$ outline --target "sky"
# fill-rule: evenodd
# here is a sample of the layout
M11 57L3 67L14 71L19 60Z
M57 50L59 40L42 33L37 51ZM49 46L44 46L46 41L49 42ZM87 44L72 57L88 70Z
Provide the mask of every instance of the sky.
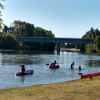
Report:
M5 8L2 12L2 17L4 24L10 26L13 21L18 20L29 22L29 23L34 24L35 27L41 27L45 29L50 30L55 34L55 37L59 37L74 38L81 38L86 32L90 30L91 26L92 27L100 29L100 0L6 0L2 3L4 4Z

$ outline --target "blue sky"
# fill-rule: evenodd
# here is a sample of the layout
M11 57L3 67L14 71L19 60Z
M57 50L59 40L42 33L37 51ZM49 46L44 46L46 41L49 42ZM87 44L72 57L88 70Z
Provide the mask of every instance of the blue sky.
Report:
M48 30L50 30L54 33L56 37L68 37L79 38L81 37L92 27L100 29L100 0L8 0L4 1L5 10L3 10L3 15L2 19L4 20L4 24L8 25L8 26L15 20L19 20L28 22L34 24L34 26L38 26Z

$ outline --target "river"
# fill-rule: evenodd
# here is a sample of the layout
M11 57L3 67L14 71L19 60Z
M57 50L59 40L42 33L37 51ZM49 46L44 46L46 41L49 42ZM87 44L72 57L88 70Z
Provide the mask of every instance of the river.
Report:
M98 55L88 55L80 53L74 52L60 52L60 55L55 54L57 53L47 54L43 54L33 53L32 51L22 52L24 51L17 52L19 51L0 51L0 88L7 88L18 87L29 86L37 84L42 84L53 83L67 81L73 80L80 79L78 67L79 65L83 67L81 68L84 69L80 71L82 73L86 73L99 72L100 70L100 56ZM16 73L20 71L20 66L21 64L25 64L27 70L31 69L35 70L34 71L33 75L29 75L22 77L16 76ZM49 64L53 62L55 60L56 60L58 64L59 62L60 68L56 70L50 70L46 64ZM75 62L74 66L75 70L70 70L70 66L73 61Z

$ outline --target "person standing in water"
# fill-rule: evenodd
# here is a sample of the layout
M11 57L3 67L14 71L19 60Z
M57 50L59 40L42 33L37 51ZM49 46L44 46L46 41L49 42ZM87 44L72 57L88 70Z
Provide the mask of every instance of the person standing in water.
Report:
M79 71L82 69L80 65L78 69L79 69Z
M73 62L70 67L71 67L72 70L74 67L74 62Z

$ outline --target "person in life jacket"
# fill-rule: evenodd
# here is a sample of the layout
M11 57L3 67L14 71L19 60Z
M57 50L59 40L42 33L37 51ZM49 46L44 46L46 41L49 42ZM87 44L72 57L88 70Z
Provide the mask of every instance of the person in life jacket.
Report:
M25 66L26 65L21 65L21 71L23 75L26 71Z

